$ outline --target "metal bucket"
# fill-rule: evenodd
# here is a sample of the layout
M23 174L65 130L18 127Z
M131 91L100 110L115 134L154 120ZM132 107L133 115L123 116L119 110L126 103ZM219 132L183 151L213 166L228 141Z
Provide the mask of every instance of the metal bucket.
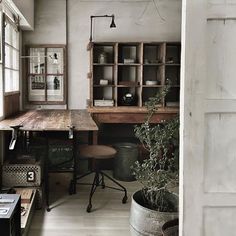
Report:
M138 149L138 145L133 143L118 143L113 145L113 146L117 151L117 153L114 159L114 169L113 174L114 178L123 181L134 181L135 179L133 175L132 176L132 171L130 167L138 160L138 156L139 154Z
M142 196L141 191L137 191L137 192L133 194L132 198L130 214L130 228L131 236L161 236L162 234L162 225L166 222L170 220L172 220L178 217L178 213L173 212L160 212L143 207L140 203L142 203Z

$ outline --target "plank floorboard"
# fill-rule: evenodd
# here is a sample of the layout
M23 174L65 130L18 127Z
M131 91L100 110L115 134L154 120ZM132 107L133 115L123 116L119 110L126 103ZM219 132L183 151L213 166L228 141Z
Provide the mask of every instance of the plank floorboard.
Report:
M93 198L93 208L91 213L87 213L86 210L90 188L90 186L78 185L77 188L77 194L73 195L68 195L68 186L70 177L60 174L50 174L50 181L51 193L50 200L52 209L51 212L46 212L44 209L40 210L36 210L30 227L29 236L99 236L130 236L129 225L130 198L133 192L140 188L140 185L136 182L120 182L128 189L128 201L126 204L122 204L123 193L115 190L106 188L104 189L99 188L97 189ZM93 177L91 176L83 179L84 182L91 182ZM106 185L111 185L110 181L106 181Z

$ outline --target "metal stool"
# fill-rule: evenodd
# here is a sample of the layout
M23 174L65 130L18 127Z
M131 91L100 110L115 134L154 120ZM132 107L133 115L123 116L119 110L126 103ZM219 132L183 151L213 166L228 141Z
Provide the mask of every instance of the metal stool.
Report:
M94 179L92 184L87 184L92 186L90 192L89 199L89 203L87 207L87 213L91 212L92 206L92 197L95 192L97 187L100 186L105 189L105 187L121 191L123 191L125 194L122 200L123 205L127 200L127 191L125 187L124 187L119 183L101 170L99 165L101 160L104 160L111 159L115 156L116 152L117 151L113 148L108 146L100 145L89 145L80 148L80 154L81 158L86 158L92 161L92 170L89 172L78 177L77 180L78 180L84 177L93 173L95 173ZM116 184L120 188L114 187L106 186L104 181L104 177L106 177ZM76 183L79 184L83 184L87 185L86 183Z

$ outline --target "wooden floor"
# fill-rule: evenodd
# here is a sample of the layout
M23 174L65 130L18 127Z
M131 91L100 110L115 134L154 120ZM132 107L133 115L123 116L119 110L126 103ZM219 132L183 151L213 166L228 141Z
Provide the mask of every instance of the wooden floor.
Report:
M36 210L32 221L30 230L28 235L31 236L130 236L129 227L130 196L131 196L133 192L140 188L140 185L136 182L120 182L128 189L128 201L126 204L122 204L123 192L122 192L107 188L103 189L100 187L97 189L93 198L93 208L91 213L87 213L86 209L88 202L89 188L91 187L87 186L77 185L77 195L68 195L68 181L70 180L70 176L63 174L51 174L50 180L51 190L51 201L53 209L49 212L42 210ZM85 182L91 182L92 177L82 179ZM106 181L108 186L110 182Z

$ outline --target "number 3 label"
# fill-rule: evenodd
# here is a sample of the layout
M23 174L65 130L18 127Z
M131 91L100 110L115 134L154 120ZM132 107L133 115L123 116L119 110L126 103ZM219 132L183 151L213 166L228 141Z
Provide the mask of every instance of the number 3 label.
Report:
M33 171L28 171L27 174L27 182L35 182L35 172Z

